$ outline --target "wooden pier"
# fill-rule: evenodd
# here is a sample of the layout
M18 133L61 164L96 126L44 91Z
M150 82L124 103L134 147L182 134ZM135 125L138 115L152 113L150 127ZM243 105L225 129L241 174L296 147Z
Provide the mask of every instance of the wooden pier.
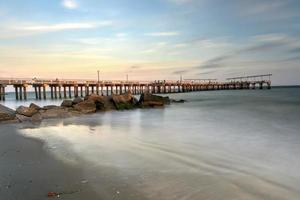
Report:
M27 79L0 79L0 100L4 101L6 98L6 86L13 86L15 90L15 96L16 100L27 100L28 96L28 88L32 86L37 100L48 99L49 87L50 89L50 99L63 99L77 97L83 97L92 93L100 95L120 94L129 91L133 94L140 94L146 92L159 94L168 93L182 93L198 91L217 90L249 89L264 88L271 89L271 79L270 81L271 74L266 75L261 75L238 77L228 78L226 82L219 82L215 79L188 79L177 81L105 81L83 80L49 80Z

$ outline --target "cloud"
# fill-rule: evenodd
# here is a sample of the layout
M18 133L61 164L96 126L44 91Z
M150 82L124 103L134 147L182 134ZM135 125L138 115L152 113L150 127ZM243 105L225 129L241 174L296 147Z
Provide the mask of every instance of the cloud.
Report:
M181 34L178 32L154 32L152 33L148 33L144 35L149 36L158 37L173 36L177 36Z
M32 25L16 26L12 29L18 30L32 32L52 32L68 30L83 29L90 29L95 28L108 26L112 25L112 21L103 21L101 22L90 22L70 23L61 23L57 24L39 25Z
M195 2L195 0L166 0L172 3L179 4L179 5L184 4Z
M218 71L216 70L211 70L209 71L196 73L196 75L205 75L212 74Z
M48 32L52 32L65 30L80 29L85 29L96 28L97 26L96 24L90 23L59 23L61 24L45 25L40 25L26 26L15 28L17 29L27 31Z
M254 53L258 53L262 55L278 50L280 51L280 56L277 60L271 59L273 60L258 61L258 63L267 62L281 62L298 60L299 56L290 57L286 58L281 57L286 57L291 53L296 53L300 52L300 39L285 35L275 34L270 34L268 35L264 35L254 36L255 44L246 46L240 49L221 55L214 57L206 61L202 64L198 66L194 67L194 70L205 69L215 69L224 68L228 66L233 64L232 60L236 61L238 59L242 56L246 55L247 56Z
M142 67L138 66L132 66L129 68L134 69L140 69Z
M244 1L236 0L234 6L235 4L235 10L238 10L239 14L243 17L246 17L251 19L252 20L267 21L271 21L284 20L292 17L299 16L299 11L295 11L289 8L294 5L293 1L287 0L288 1L276 0L260 0Z
M183 48L188 46L188 44L186 43L177 43L179 44L175 44L174 47L175 48Z
M21 37L25 37L40 34L54 32L65 31L70 30L91 29L103 27L113 26L113 21L106 20L108 21L92 22L75 22L69 23L47 24L39 24L27 22L18 22L5 25L0 28L0 39L11 39Z
M297 47L290 50L291 53L295 53L299 54L300 52L300 47Z
M188 70L177 70L173 72L173 74L180 75L180 74L184 74L188 72Z
M62 3L63 6L68 9L77 9L78 7L78 3L74 0L63 0Z
M115 34L115 36L121 38L121 37L125 37L129 34L125 33L119 33Z

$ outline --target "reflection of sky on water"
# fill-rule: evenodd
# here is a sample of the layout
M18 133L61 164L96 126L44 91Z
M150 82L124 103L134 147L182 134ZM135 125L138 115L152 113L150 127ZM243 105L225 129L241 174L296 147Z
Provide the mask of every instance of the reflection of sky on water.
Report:
M27 136L40 138L47 142L47 148L58 158L83 168L86 175L96 188L101 188L98 192L108 200L111 189L116 188L121 192L123 199L250 199L296 199L300 194L298 186L300 182L300 176L299 172L300 162L298 156L300 152L299 117L300 110L299 101L300 91L296 89L292 93L284 89L276 89L269 91L251 91L205 92L173 95L177 98L184 98L189 101L184 104L173 104L163 109L135 110L131 111L98 113L77 118L66 119L59 121L54 120L43 122L40 128L32 129L21 129L21 133Z

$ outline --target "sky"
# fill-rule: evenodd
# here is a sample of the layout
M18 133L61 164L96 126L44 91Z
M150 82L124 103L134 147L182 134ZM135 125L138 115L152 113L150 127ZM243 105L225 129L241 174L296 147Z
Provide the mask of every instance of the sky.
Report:
M274 84L281 85L300 84L300 0L109 0L0 0L0 77L5 78L11 77L18 78L57 78L61 79L82 78L96 79L98 69L102 80L125 80L127 73L130 80L177 80L181 77L189 79L195 79L216 78L221 81L227 78L237 76L273 73L272 80Z

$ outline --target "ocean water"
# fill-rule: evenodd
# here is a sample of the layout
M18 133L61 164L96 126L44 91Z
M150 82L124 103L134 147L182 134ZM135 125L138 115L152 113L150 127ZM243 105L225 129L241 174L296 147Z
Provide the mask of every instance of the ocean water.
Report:
M174 199L191 200L204 200L208 199L217 200L299 200L300 194L300 88L276 88L268 90L211 91L168 95L173 98L188 100L183 104L173 104L164 108L100 113L71 119L44 121L40 127L20 128L19 133L27 137L38 138L45 141L45 149L50 152L58 159L69 164L82 168L85 177L102 199L118 199L139 200L143 199L164 200Z

